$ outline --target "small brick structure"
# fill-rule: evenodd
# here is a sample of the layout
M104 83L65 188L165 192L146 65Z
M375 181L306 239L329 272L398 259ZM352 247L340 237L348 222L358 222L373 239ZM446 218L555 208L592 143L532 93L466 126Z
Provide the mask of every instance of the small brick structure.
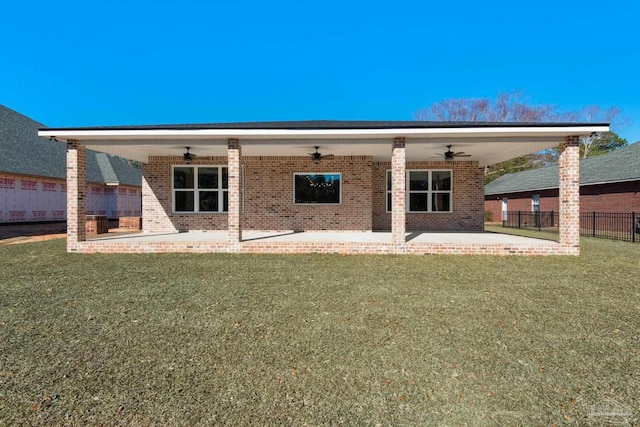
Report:
M101 215L87 215L86 217L85 228L87 235L91 235L104 234L108 233L109 229L109 224L107 216Z
M142 217L119 217L118 220L118 228L122 229L131 230L142 230Z

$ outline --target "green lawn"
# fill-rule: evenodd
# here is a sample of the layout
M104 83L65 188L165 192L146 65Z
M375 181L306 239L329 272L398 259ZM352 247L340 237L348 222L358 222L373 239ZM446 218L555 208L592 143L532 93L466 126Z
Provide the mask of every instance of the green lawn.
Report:
M110 255L65 254L64 240L16 245L0 245L0 425L313 425L585 425L589 405L610 397L640 415L640 245L584 238L581 257L233 255L222 254Z

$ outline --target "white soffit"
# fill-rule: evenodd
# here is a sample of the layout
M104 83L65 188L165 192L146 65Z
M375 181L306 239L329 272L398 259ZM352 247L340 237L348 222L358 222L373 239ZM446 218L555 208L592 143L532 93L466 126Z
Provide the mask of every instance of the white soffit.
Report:
M480 167L556 146L568 135L586 135L610 130L607 126L595 125L591 126L555 126L430 128L354 129L127 129L45 129L39 131L39 136L54 137L59 140L77 140L90 149L144 162L148 161L149 156L181 156L187 145L197 156L227 156L227 138L239 138L243 156L307 156L317 144L322 153L340 156L367 155L378 161L389 161L391 154L391 140L396 137L406 137L407 161L428 160L441 160L448 144L454 152L463 151L472 156L458 159L463 160L479 161Z

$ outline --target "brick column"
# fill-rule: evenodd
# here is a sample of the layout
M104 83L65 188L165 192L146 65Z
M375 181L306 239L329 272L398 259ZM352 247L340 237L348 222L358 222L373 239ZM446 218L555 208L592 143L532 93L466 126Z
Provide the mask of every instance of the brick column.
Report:
M405 195L406 191L406 167L405 138L395 138L393 142L391 163L392 173L392 219L391 223L392 231L392 242L397 253L404 253L405 237L405 217L406 209L405 207L406 199Z
M68 141L67 144L67 243L67 252L76 251L78 248L78 242L86 241L86 148L76 141Z
M241 169L240 164L241 148L238 139L229 139L228 142L228 240L230 252L239 252L240 250L242 233L241 228L241 188L240 173Z
M579 176L579 146L580 142L578 136L566 136L560 147L559 168L559 232L560 244L568 249L570 254L579 255L579 243L580 235L579 231L580 221L580 212L579 195L580 191Z

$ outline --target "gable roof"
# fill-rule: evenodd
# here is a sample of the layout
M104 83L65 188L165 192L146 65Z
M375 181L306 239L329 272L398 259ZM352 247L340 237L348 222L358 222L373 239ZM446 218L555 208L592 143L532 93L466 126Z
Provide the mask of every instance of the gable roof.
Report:
M640 180L640 142L626 146L611 153L580 160L580 185L590 185ZM558 165L548 167L529 170L502 176L485 186L485 195L492 195L559 188L559 172Z
M0 172L5 172L23 175L38 176L61 179L66 179L66 143L51 141L47 138L37 136L39 131L44 125L0 104ZM108 183L141 186L142 171L129 165L125 160L87 149L87 181L97 183Z

